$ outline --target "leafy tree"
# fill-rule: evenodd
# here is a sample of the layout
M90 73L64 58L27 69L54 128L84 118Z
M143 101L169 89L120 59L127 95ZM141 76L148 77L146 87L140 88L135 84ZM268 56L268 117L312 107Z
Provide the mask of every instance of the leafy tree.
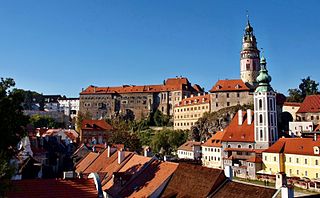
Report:
M318 93L318 89L319 83L317 83L308 76L308 77L300 80L302 81L299 85L299 89L295 88L296 89L290 89L288 90L289 96L287 99L287 101L292 102L302 102L307 95L311 95L316 94Z
M142 148L140 141L137 135L134 133L128 131L116 129L117 130L113 131L111 136L108 141L113 144L124 144L125 148L131 150L129 151L133 151L140 152Z
M17 151L16 146L23 136L27 135L24 129L28 122L28 117L23 115L21 103L23 102L23 95L20 93L12 92L10 89L15 86L15 81L11 78L6 78L8 79L1 78L0 85L0 132L1 136L0 141L0 188L1 192L4 188L5 180L11 178L13 172L8 162L14 156Z
M46 116L36 115L32 115L29 120L31 125L36 128L40 128L44 127L49 128L58 128L62 126L64 124L62 123L57 123L53 118Z
M13 91L14 93L18 93L22 95L23 96L23 100L22 105L24 110L32 110L33 108L32 106L37 103L39 104L39 110L44 110L44 99L43 95L38 93L34 91L20 89L14 88Z
M151 144L151 148L156 152L160 152L160 150L163 150L165 152L162 154L171 154L172 151L174 151L187 140L188 134L187 132L179 130L180 131L165 129L164 130L158 131L152 138Z
M80 111L79 111L77 115L76 122L75 121L76 125L76 130L79 131L81 130L82 121L86 119L91 119L92 117L90 113L90 112L87 111L84 113Z

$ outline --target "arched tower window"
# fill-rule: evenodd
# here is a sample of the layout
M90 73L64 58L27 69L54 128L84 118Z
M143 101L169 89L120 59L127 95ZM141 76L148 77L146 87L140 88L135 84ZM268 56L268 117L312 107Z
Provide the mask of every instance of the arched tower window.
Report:
M260 139L263 139L263 130L260 130Z
M259 123L262 124L263 122L263 117L261 113L259 116Z
M259 108L261 111L262 107L262 99L259 99Z

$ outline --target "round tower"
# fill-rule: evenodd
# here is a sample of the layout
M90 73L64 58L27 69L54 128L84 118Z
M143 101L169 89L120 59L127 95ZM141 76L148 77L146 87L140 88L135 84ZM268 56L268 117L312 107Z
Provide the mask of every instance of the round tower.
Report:
M247 22L247 23L243 37L242 44L242 49L240 55L240 75L243 82L248 83L251 85L255 85L256 79L259 73L260 69L260 52L257 47L256 37L254 35L252 26L250 25L249 18Z

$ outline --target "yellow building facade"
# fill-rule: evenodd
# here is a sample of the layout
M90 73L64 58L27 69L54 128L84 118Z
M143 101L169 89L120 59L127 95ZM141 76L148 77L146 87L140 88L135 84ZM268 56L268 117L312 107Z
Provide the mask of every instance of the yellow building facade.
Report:
M274 175L279 172L285 172L288 177L305 177L311 179L315 179L320 178L320 141L310 138L281 138L273 145L262 153L263 161L263 171L260 172L266 174Z
M173 112L174 125L174 129L177 130L181 129L182 130L190 130L193 125L197 122L200 117L202 117L205 112L210 112L210 95L201 95L203 96L199 96L187 98L183 99L179 104L175 105Z

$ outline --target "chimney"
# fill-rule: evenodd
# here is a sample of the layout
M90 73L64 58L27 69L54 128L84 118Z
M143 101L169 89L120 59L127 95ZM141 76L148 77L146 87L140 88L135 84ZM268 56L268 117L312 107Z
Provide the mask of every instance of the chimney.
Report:
M147 146L144 150L144 156L146 157L150 157L151 151L150 153L150 148L148 147Z
M191 93L191 98L194 97L193 93L192 95Z
M198 93L198 96L201 96L201 93Z
M92 148L93 153L94 152L96 152L96 149L94 145Z
M250 125L251 125L252 121L252 114L251 109L247 109L247 124Z
M242 110L238 110L238 125L242 125L243 121L243 119Z
M93 89L94 87L94 94L96 91L96 87L94 85Z
M225 166L224 171L225 176L229 179L232 180L233 176L232 167L230 166Z
M111 156L116 150L116 148L114 148L108 145L107 148L107 153L108 151L107 157L111 157Z
M125 152L121 149L122 150L118 151L118 164L121 164L123 161L125 157Z

